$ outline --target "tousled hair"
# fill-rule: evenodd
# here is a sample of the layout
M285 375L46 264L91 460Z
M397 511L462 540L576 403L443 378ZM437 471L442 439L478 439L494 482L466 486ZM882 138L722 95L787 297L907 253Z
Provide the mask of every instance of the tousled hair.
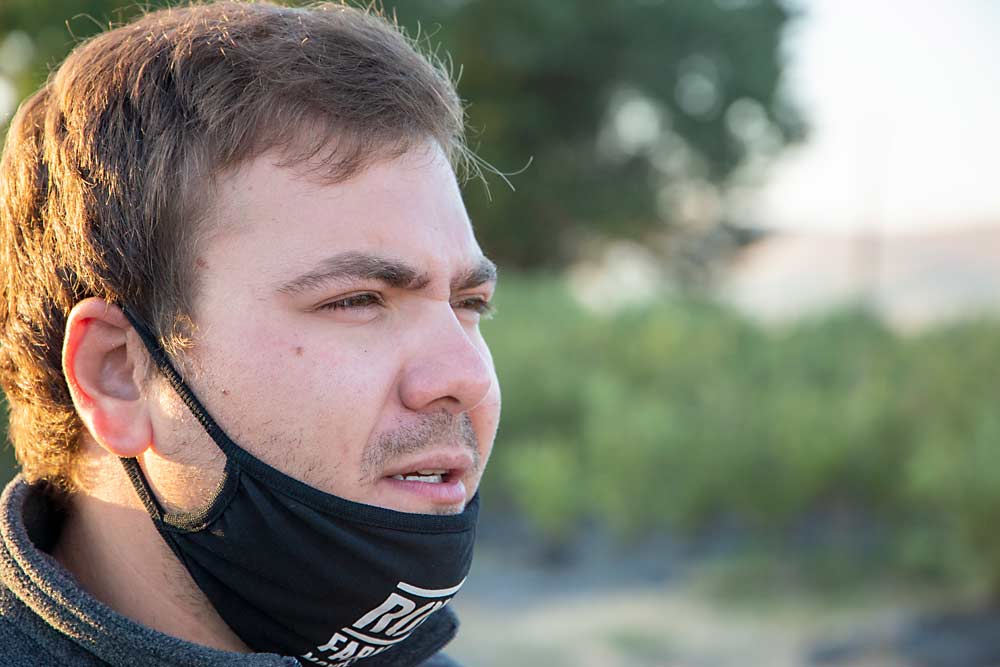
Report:
M0 168L0 381L9 401L9 436L27 480L46 479L65 492L79 488L75 460L83 425L74 409L60 361L67 314L78 301L93 296L124 305L149 326L170 354L178 354L191 342L196 243L211 218L214 180L222 173L268 152L278 151L283 165L307 168L309 176L331 183L349 179L376 161L394 157L427 140L437 141L458 171L470 156L463 140L463 108L445 67L421 53L396 26L377 13L331 3L293 9L266 3L222 2L158 10L79 45L38 92L24 102L10 124Z

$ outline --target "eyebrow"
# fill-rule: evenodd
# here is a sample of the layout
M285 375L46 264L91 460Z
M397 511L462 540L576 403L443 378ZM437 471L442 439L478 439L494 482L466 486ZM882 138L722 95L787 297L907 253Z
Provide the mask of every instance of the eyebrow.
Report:
M492 282L496 282L498 273L496 264L485 257L481 257L477 264L456 276L451 282L451 292L458 292Z
M429 275L402 261L361 252L351 251L335 255L321 261L317 267L280 285L277 289L279 293L293 295L321 288L332 282L341 282L353 280L370 280L380 282L392 288L414 290L424 289L432 280ZM497 280L497 268L494 262L482 256L477 263L458 274L451 280L451 292L457 292Z

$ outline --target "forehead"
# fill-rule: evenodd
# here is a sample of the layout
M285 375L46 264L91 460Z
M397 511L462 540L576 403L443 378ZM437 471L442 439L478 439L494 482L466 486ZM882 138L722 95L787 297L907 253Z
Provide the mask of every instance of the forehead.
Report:
M280 157L268 153L217 179L212 230L200 245L204 256L234 276L245 275L252 267L255 277L276 281L307 268L334 254L347 251L391 256L406 260L430 274L450 274L463 270L481 257L451 166L439 145L430 141L396 158L377 162L349 180L327 185L304 175L301 170L279 166Z

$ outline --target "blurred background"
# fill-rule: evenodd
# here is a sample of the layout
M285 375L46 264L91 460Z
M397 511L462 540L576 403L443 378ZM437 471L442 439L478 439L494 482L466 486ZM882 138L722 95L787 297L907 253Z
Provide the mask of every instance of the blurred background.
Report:
M1000 531L994 527L1000 496L1000 199L996 163L1000 150L1000 4L991 0L603 0L385 0L385 10L453 65L468 106L471 145L497 171L467 182L464 194L482 246L502 267L497 318L484 324L505 393L503 419L483 491L485 506L475 572L456 603L465 625L451 652L470 666L850 665L983 666L1000 664ZM138 12L116 0L0 0L0 127L78 40ZM0 479L16 473L8 445Z

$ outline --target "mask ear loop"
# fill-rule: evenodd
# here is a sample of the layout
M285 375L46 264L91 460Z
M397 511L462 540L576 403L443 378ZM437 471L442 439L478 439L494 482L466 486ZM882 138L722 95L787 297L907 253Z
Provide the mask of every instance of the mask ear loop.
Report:
M155 496L136 458L119 457L129 479L158 530L177 555L184 559L168 533L172 530L190 531L200 529L213 520L226 507L236 491L239 469L234 462L240 450L233 444L218 424L214 421L171 363L167 354L151 331L123 305L118 305L142 341L157 368L213 440L226 456L225 472L217 493L207 507L197 512L177 514L168 513Z
M165 351L150 330L124 306L119 306L139 336L158 369L215 443L221 448L228 458L239 458L242 452L214 420L184 381L180 374L174 367Z

